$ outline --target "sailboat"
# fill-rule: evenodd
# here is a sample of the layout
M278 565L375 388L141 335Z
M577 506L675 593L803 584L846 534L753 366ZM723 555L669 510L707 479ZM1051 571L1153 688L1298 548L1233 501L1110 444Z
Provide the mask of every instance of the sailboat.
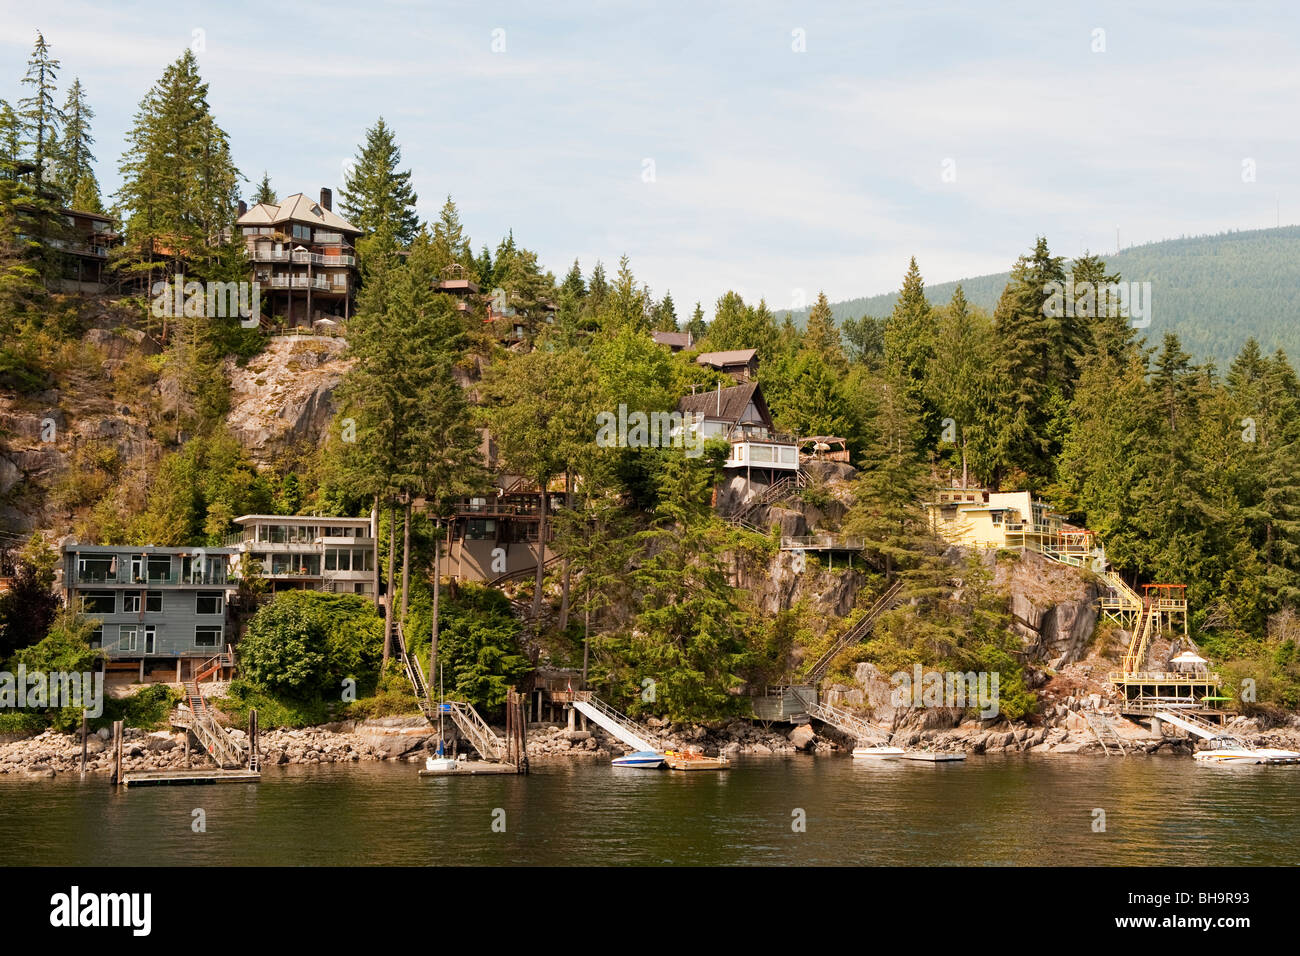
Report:
M458 766L457 760L446 755L444 751L443 717L446 707L443 693L442 668L440 664L439 669L438 739L438 743L435 755L426 759L425 767L427 772L435 773L456 771Z

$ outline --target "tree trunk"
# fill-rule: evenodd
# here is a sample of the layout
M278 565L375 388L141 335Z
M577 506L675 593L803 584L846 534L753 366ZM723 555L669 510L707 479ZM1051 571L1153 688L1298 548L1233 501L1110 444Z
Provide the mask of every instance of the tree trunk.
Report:
M437 680L437 668L439 633L440 558L441 546L441 518L436 522L434 546L431 642L429 670L428 680L425 685L431 694L431 684Z
M385 637L381 668L381 676L391 655L393 625L393 607L392 594L394 582L394 564L396 545L395 535L396 515L396 504L394 499L390 504L390 532L387 565L387 581L385 597Z
M402 580L402 590L400 610L400 614L397 620L400 626L405 626L408 606L410 559L410 530L412 515L412 495L408 492L406 496L404 522Z
M540 515L538 533L538 552L535 582L535 591L532 608L532 615L535 622L540 616L543 592L544 571L546 552L547 520L547 496L546 479L541 481L541 496Z
M570 607L570 576L571 572L570 561L567 555L563 558L562 581L562 592L559 625L561 631L567 627ZM565 475L565 507L572 510L572 475L567 469Z

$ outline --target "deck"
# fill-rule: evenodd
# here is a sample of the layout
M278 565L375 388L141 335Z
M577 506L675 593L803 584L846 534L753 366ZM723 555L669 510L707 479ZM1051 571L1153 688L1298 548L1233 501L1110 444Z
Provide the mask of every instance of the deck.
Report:
M260 781L261 772L245 770L229 770L204 769L198 770L146 771L135 771L123 773L122 785L126 787L144 786L206 785L225 783L256 783Z
M426 769L420 769L418 773L419 777L448 777L461 776L507 774L516 775L520 772L516 766L512 764L489 761L461 761L454 770L431 771Z

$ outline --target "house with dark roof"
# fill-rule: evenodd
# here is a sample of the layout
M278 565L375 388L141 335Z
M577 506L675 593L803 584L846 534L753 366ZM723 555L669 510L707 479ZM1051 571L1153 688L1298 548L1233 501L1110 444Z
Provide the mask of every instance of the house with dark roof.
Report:
M678 411L704 417L697 429L706 438L727 438L731 447L725 467L729 469L744 469L746 477L759 479L769 483L782 475L799 469L798 444L791 436L779 435L758 382L749 382L725 388L721 387L683 397L678 404Z
M666 346L674 353L679 352L692 347L693 335L688 331L683 332L669 331L652 331L651 335L654 342L659 345Z
M758 367L757 349L744 349L702 353L695 358L696 363L731 376L741 382L749 382L756 378Z

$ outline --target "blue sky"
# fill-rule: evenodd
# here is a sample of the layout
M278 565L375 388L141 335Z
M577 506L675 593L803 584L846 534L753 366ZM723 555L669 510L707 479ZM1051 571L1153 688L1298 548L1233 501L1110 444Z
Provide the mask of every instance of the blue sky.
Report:
M931 283L1003 270L1042 233L1060 255L1101 250L1164 238L1275 225L1299 221L1300 16L1286 3L1069 4L775 3L254 3L4 2L0 2L0 95L13 101L38 27L61 62L60 90L79 75L94 107L98 174L107 194L118 186L117 166L134 109L168 62L201 37L200 66L250 192L265 168L280 195L340 185L342 166L380 113L395 128L427 218L452 194L475 245L495 245L508 229L559 276L577 256L587 273L598 257L612 273L622 253L657 296L670 288L681 316L732 287L781 311L825 291L834 300L894 290L912 254Z

